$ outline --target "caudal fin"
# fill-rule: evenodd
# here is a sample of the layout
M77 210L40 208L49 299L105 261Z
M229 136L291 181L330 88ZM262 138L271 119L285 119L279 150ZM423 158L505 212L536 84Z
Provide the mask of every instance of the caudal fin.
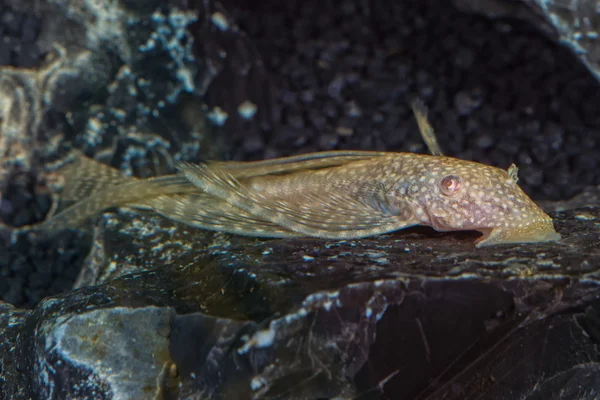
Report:
M121 174L118 170L89 158L79 155L74 162L57 171L63 175L66 183L60 199L72 204L33 228L42 231L54 231L78 227L88 218L97 214L108 208L127 205L133 205L138 202L165 194L193 192L199 191L186 178L180 175L170 175L147 179L139 179Z
M57 171L65 178L65 185L60 195L61 202L77 202L89 197L91 195L121 184L137 180L136 178L126 176L118 170L79 153L75 153L74 161L66 165Z

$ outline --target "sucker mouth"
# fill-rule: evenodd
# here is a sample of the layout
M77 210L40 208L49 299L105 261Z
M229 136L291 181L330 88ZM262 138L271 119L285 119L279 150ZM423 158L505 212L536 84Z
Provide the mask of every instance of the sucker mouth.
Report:
M426 216L426 220L422 220L422 224L430 226L436 230L441 232L446 231L457 230L461 230L459 229L448 228L448 224L442 223L442 219L432 214L427 206L423 205L422 209Z
M477 244L481 242L486 240L491 234L493 230L493 228L481 228L479 229L475 230L483 235L475 240L475 244Z

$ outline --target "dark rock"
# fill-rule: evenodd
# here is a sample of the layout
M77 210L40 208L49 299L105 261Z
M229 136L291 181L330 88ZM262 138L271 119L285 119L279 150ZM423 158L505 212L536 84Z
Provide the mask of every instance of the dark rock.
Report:
M427 398L464 399L475 395L499 399L529 396L535 399L558 390L584 394L595 381L599 327L596 300L600 295L598 283L600 206L554 213L558 231L565 235L559 243L500 246L473 250L473 235L415 229L363 240L333 241L310 239L286 240L260 240L191 230L149 213L139 216L128 212L110 215L96 232L94 249L79 282L82 289L43 301L30 312L6 306L0 312L1 333L0 360L4 366L2 393L12 398L49 397L52 392L62 397L117 396L138 398L148 391L170 398L190 398L201 394L207 398L312 398L355 397L369 393L378 398Z
M519 18L529 22L550 37L570 49L595 75L596 79L600 79L600 55L597 50L599 38L600 20L595 3L585 1L567 4L560 1L522 1L500 0L454 0L455 4L464 11L481 13L493 18Z

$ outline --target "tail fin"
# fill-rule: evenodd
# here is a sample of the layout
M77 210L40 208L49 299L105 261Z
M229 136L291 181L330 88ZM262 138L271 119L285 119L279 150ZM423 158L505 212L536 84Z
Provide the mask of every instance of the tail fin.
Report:
M120 171L105 164L101 163L76 151L74 161L66 165L57 171L65 177L65 185L60 196L62 202L77 202L82 200L97 192L125 183L137 180L136 178L123 175Z
M119 206L128 205L165 194L195 192L199 190L181 175L170 175L147 179L139 179L125 176L116 169L81 155L72 163L58 171L64 175L66 183L61 199L74 203L32 229L47 231L54 231L76 227L80 225L88 218L108 208Z

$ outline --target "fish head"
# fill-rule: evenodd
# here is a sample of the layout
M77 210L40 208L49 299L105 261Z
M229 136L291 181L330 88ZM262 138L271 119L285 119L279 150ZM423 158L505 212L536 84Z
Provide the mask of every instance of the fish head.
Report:
M428 225L439 231L466 230L480 231L484 234L477 242L477 247L508 243L528 243L560 240L560 235L555 231L551 217L536 205L518 185L517 168L514 164L507 170L474 162L461 160L449 157L431 157L426 168L421 169L418 183L414 182L417 190L408 189L408 193L413 193L413 212L423 225Z

